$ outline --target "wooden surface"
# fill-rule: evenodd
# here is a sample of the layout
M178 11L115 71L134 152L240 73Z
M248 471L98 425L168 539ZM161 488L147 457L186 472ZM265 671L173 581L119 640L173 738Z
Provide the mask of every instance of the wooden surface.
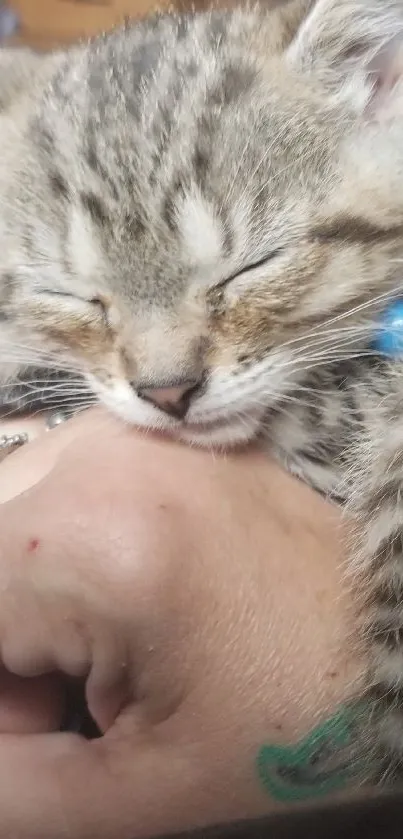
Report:
M111 28L126 17L144 16L149 10L156 7L157 3L150 0L9 0L10 4L19 15L22 22L20 33L17 37L12 39L12 43L26 43L42 49L52 48L59 44L69 42Z
M126 18L141 17L157 8L172 7L182 10L191 7L200 9L211 5L209 0L6 0L19 13L22 24L18 36L12 39L11 43L24 43L40 49L51 49L58 45L70 42L111 28ZM210 0L214 5L231 5L235 0ZM286 0L265 0L273 6Z

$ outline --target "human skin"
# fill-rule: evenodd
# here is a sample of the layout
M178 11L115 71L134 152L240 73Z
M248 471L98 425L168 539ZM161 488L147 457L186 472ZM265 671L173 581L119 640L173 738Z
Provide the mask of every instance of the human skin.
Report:
M343 538L346 527L338 510L285 473L260 452L251 450L221 457L133 431L97 410L51 432L4 461L0 468L0 644L3 661L11 673L31 677L56 670L86 678L88 705L104 732L103 738L89 743L72 734L57 734L61 705L57 678L18 680L7 676L7 691L0 691L0 835L18 839L93 839L134 839L210 823L269 813L279 806L262 787L256 773L256 757L262 744L296 742L322 720L330 717L360 683L365 661L349 642L355 614L351 594L343 578Z

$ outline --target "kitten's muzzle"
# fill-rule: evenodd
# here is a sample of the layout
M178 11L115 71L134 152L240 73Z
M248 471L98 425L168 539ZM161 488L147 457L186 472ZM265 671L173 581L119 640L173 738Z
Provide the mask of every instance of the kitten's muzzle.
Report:
M184 419L194 398L200 389L202 379L201 381L189 380L165 386L151 387L137 387L133 386L138 396L142 399L151 403L157 408L170 416L180 420Z

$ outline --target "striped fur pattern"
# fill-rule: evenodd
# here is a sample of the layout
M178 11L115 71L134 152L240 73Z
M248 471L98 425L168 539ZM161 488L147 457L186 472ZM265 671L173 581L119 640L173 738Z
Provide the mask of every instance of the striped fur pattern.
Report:
M84 407L96 398L124 419L141 426L162 429L196 445L227 447L258 437L286 466L325 494L347 502L364 526L365 538L354 561L357 584L365 599L365 633L371 664L369 696L374 703L371 748L379 757L372 780L396 777L403 768L403 364L375 356L371 344L375 325L388 299L401 294L403 247L403 99L402 62L403 2L397 0L294 0L274 11L255 7L176 16L162 15L48 57L0 52L0 186L0 350L4 400L33 398L48 388L38 370L59 371L52 393L63 404ZM141 398L145 388L166 388L179 382L194 383L186 415L179 418Z

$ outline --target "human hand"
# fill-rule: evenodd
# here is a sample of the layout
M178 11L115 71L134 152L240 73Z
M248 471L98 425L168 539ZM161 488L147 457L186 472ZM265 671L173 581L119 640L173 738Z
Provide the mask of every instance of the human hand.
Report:
M259 783L255 760L263 743L294 743L346 699L362 669L348 646L350 599L342 584L339 547L341 522L338 511L285 474L257 451L218 457L131 431L98 411L67 424L9 458L0 468L0 491L5 499L28 485L29 489L0 507L1 555L0 639L3 659L10 671L26 676L55 670L87 678L87 703L105 734L99 741L86 742L72 734L3 735L0 750L0 835L22 839L70 837L77 839L130 839L268 812L276 806Z

